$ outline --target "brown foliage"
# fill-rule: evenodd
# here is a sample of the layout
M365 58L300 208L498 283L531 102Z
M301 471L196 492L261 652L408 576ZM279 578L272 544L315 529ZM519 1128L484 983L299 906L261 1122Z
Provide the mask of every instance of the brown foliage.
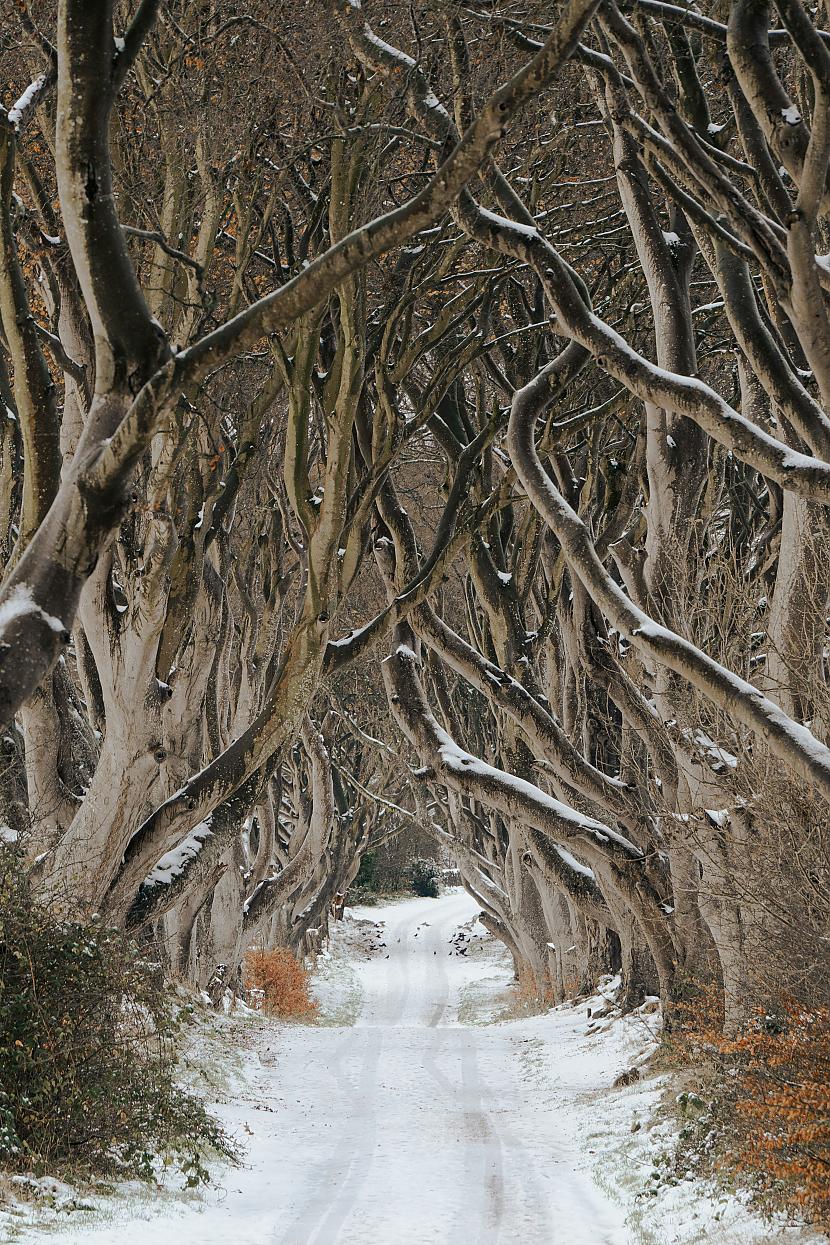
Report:
M532 970L528 964L522 964L519 968L517 977L512 989L511 1014L534 1014L545 1010L553 1005L555 1001L553 986L548 980L540 987Z
M254 1007L269 1014L287 1018L309 1017L317 1013L318 1005L310 996L308 973L289 950L284 948L276 948L271 950L251 949L246 953L244 974L245 986Z
M724 1020L724 1003L722 990L719 984L712 982L703 983L687 982L684 996L671 1002L672 1028L666 1035L664 1045L669 1054L677 1056L681 1064L700 1062L701 1055L714 1053L722 1039Z
M761 1011L751 1026L734 1041L720 1041L720 1052L738 1059L737 1110L745 1124L741 1144L735 1155L738 1167L758 1172L766 1186L778 1185L789 1204L805 1212L819 1226L830 1229L830 1008L811 1008L789 1001L779 1015L771 1016Z
M778 1009L762 1008L735 1038L723 1037L722 1010L716 988L702 988L693 999L676 1005L677 1027L666 1039L665 1048L673 1062L697 1069L713 1096L713 1121L721 1138L719 1166L753 1175L762 1194L770 1196L770 1205L800 1214L825 1231L830 1227L830 1008L786 1000Z

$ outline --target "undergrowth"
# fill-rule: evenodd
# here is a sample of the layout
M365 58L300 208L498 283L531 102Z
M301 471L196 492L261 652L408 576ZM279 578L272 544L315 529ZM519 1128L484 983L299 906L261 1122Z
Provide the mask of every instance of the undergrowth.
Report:
M416 896L427 898L438 898L440 891L440 870L436 861L428 858L417 858L411 862L409 869L412 890Z
M502 1019L513 1019L542 1014L550 1009L556 1003L552 984L547 980L541 988L529 966L522 965L508 992L507 1004Z
M11 849L0 849L0 1163L8 1170L86 1178L156 1179L162 1166L176 1166L190 1187L208 1181L207 1159L212 1153L235 1159L232 1143L198 1098L177 1084L177 1046L187 1010L177 1006L161 980L160 972L123 933L92 922L65 920L34 896L22 866Z
M284 948L276 948L271 950L251 949L245 955L244 977L246 992L251 1006L268 1014L290 1019L306 1019L316 1015L318 1008L310 993L310 978L308 972L290 951Z
M682 1167L694 1166L730 1185L743 1184L752 1189L759 1208L800 1218L826 1233L830 1228L830 1009L822 1006L808 1007L790 999L774 1009L760 1007L734 1038L722 1035L720 1008L714 992L703 991L695 1002L682 1006L686 1021L664 1039L664 1056L686 1075L690 1087L677 1095L676 1106L681 1121L680 1142L675 1162Z

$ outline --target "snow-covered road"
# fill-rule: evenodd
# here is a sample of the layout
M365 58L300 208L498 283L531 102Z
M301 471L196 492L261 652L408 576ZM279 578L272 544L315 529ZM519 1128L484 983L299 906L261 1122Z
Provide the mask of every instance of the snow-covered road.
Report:
M281 1245L362 1245L471 1241L483 1245L518 1241L541 1245L560 1241L595 1245L623 1241L620 1216L606 1205L590 1178L577 1170L565 1146L555 1144L555 1121L540 1121L542 1109L525 1079L508 1026L458 1026L457 1015L461 991L482 968L447 951L451 934L476 911L466 895L455 894L438 901L410 901L385 914L386 953L360 966L364 997L359 1022L351 1030L314 1034L327 1039L319 1053L332 1079L311 1111L321 1118L330 1110L336 1123L321 1143L322 1155L309 1171L298 1170L282 1228L273 1239Z
M94 1199L96 1214L72 1208L71 1191L57 1190L55 1210L34 1228L30 1212L0 1216L0 1240L43 1245L548 1245L760 1245L774 1238L734 1197L719 1195L692 1180L654 1185L655 1165L671 1142L671 1123L653 1125L653 1110L662 1090L654 1080L611 1091L616 1074L645 1058L653 1046L652 1015L597 1020L598 998L530 1018L478 1024L499 1009L511 978L504 949L485 936L475 939L464 955L450 942L477 914L471 899L455 890L438 900L410 900L351 912L366 923L340 926L333 954L322 957L318 981L323 1013L319 1025L286 1024L248 1016L206 1021L191 1054L192 1072L203 1079L212 1108L247 1151L243 1166L218 1170L216 1183L204 1192L125 1190L115 1198ZM782 1227L774 1237L798 1245L814 1238ZM385 942L366 958L365 942Z

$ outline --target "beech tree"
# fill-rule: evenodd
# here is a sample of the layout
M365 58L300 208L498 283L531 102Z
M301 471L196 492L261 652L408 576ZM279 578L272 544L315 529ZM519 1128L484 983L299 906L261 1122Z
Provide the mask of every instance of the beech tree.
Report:
M304 6L70 3L21 7L2 55L13 90L0 123L0 388L2 392L0 698L6 723L3 807L42 891L69 909L98 911L160 944L169 970L222 993L250 942L313 952L373 840L420 826L452 857L486 921L540 997L560 998L619 968L627 1004L659 991L667 1008L704 984L719 990L732 1029L768 994L816 1000L825 993L830 880L827 631L830 468L827 223L829 37L798 2L717 4L710 15L659 0L581 0L550 6L335 4L311 37Z
M518 323L543 299L553 334L534 360L517 350L498 379L511 411L502 455L483 463L483 480L503 480L513 503L470 554L469 579L479 613L466 641L424 608L409 617L414 634L490 703L483 745L501 764L482 761L437 723L418 677L417 646L402 636L386 672L394 712L427 768L424 776L446 786L468 879L512 950L562 990L561 922L571 943L581 916L616 933L633 996L657 981L667 1003L692 982L715 978L723 986L727 1023L734 1026L768 989L821 990L827 880L824 632L827 600L824 506L826 473L821 365L825 272L820 253L827 152L823 149L825 42L799 5L778 5L782 28L770 32L769 7L732 5L728 25L662 4L634 4L634 24L608 3L575 55L585 75L578 130L591 109L606 138L605 166L615 179L626 233L620 268L649 318L623 335L591 299L592 264L569 263L546 224L555 211L538 202L543 176L516 168L514 184L492 165L477 196L469 185L451 210L457 228L488 255L519 265L530 277ZM448 148L470 103L467 31L450 18L447 107L420 65L353 21L352 46L365 65L390 79L408 74L410 111ZM477 19L530 51L547 28L487 13ZM401 514L386 516L405 577L418 552ZM694 319L714 312L736 365L706 347ZM534 558L513 512L517 487L526 495L539 538ZM795 917L791 889L808 858L814 903ZM707 53L730 56L723 89ZM600 417L624 411L622 444ZM531 767L550 769L556 800ZM779 73L769 42L789 50ZM538 448L535 427L544 415L547 429ZM566 899L568 914L549 902L551 893ZM817 807L806 813L804 780ZM722 97L738 119L734 134ZM515 187L530 184L529 201Z
M22 811L26 847L42 889L66 906L160 931L179 970L204 978L214 962L237 963L243 938L265 935L301 945L310 907L324 907L354 873L362 839L336 832L331 759L309 712L325 673L354 658L374 629L336 641L337 611L360 566L374 497L386 471L433 412L428 400L410 428L373 421L365 407L365 373L382 326L423 243L380 268L376 289L367 284L366 265L421 233L437 244L436 223L518 114L566 61L594 6L580 0L565 12L555 34L489 97L433 177L412 176L413 154L433 141L391 121L372 81L343 74L327 27L321 42L329 61L316 74L326 127L299 111L293 131L277 127L268 90L293 91L304 70L288 48L275 71L261 38L281 39L267 10L225 17L218 8L175 11L150 1L127 13L113 5L60 4L56 16L20 10L21 47L11 50L16 77L33 57L44 63L3 120L3 326L8 568L0 596L0 699L5 720L20 712L27 798L8 785ZM256 78L270 65L245 134L226 124L235 69ZM144 156L155 195L149 211L136 182ZM244 837L256 820L254 859L245 859ZM24 475L19 497L12 482L17 465ZM376 177L381 157L395 170ZM416 184L399 199L395 186Z

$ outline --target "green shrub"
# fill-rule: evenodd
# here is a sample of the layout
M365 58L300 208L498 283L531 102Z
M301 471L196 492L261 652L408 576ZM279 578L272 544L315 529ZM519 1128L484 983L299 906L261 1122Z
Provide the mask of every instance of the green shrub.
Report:
M415 894L422 897L438 898L439 893L439 869L437 864L433 859L417 858L410 864L410 875L412 888Z
M377 851L367 850L362 856L357 874L352 885L356 887L361 887L367 890L376 890L378 885L377 870Z
M186 1010L174 1006L157 969L124 934L93 923L64 920L34 898L20 863L9 849L0 849L0 1161L6 1168L153 1180L160 1165L175 1164L191 1186L208 1180L205 1158L211 1152L235 1158L229 1139L198 1099L175 1084L177 1041Z

